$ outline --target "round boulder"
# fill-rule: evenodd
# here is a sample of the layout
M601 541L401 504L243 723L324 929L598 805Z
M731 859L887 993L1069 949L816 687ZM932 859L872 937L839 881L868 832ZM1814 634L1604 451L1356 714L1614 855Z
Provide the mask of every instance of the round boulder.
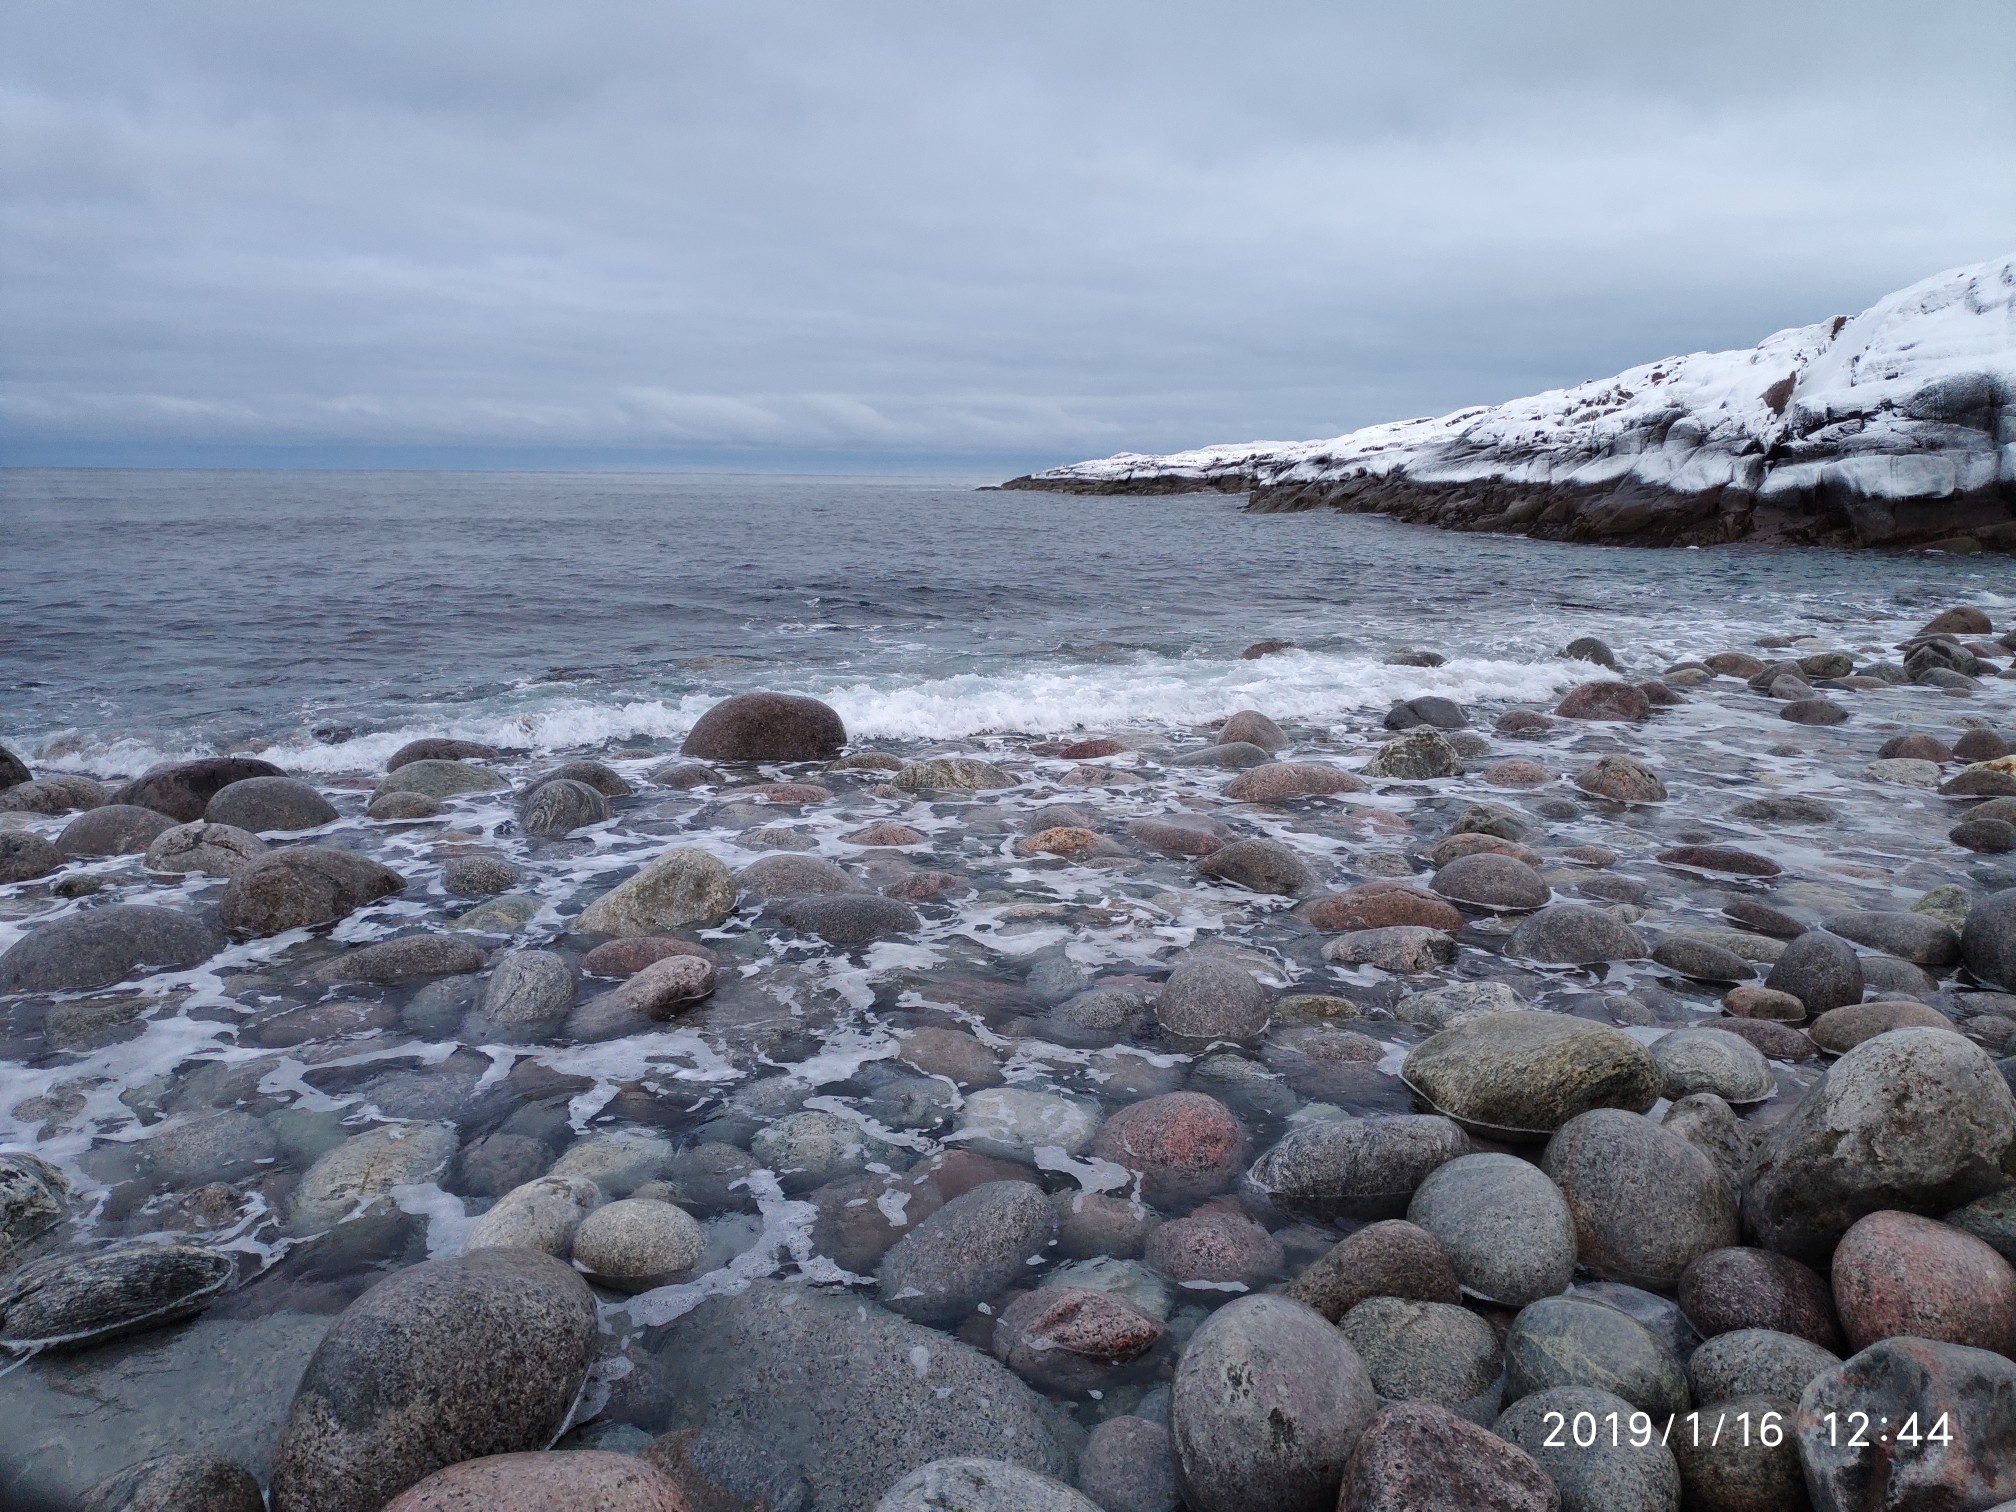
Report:
M1472 1131L1498 1138L1535 1140L1547 1136L1578 1114L1602 1106L1642 1112L1658 1099L1664 1078L1646 1048L1620 1030L1588 1021L1548 1012L1512 1011L1474 1014L1416 1045L1403 1064L1401 1075L1410 1090L1436 1110Z
M1407 1220L1386 1220L1370 1223L1345 1238L1300 1273L1288 1286L1286 1294L1311 1306L1333 1322L1369 1297L1384 1296L1453 1303L1460 1299L1460 1283L1447 1253L1433 1234Z
M145 905L120 904L83 911L34 927L0 956L0 993L67 991L111 986L148 969L182 970L201 964L224 947L224 938L204 920L182 911Z
M1520 1311L1506 1338L1506 1396L1509 1404L1539 1391L1562 1386L1592 1387L1618 1395L1663 1425L1669 1415L1686 1412L1691 1398L1684 1370L1677 1358L1640 1321L1602 1302L1566 1296L1541 1299Z
M1696 1093L1711 1093L1736 1108L1758 1103L1773 1095L1776 1081L1765 1058L1752 1044L1736 1035L1713 1027L1674 1030L1654 1042L1649 1050L1663 1077L1662 1095L1676 1102Z
M209 800L202 817L210 823L228 825L254 834L313 829L334 822L339 816L333 805L308 783L284 776L265 776L242 779L221 789Z
M1159 1206L1187 1202L1225 1190L1241 1169L1245 1145L1244 1132L1228 1108L1215 1098L1197 1092L1175 1092L1133 1103L1119 1110L1103 1123L1092 1147L1095 1154L1139 1174L1142 1196Z
M27 831L0 831L0 884L16 883L44 876L63 865L63 854L43 837Z
M1552 893L1548 882L1532 867L1508 855L1482 852L1456 858L1436 872L1430 884L1434 891L1457 902L1494 910L1527 911L1544 907Z
M1698 1255L1680 1276L1680 1309L1703 1339L1744 1330L1763 1330L1794 1335L1833 1352L1842 1348L1841 1326L1834 1319L1834 1296L1817 1270L1769 1250L1733 1246Z
M1339 1506L1349 1512L1457 1512L1558 1512L1560 1497L1550 1477L1524 1449L1447 1409L1427 1402L1405 1401L1386 1406L1365 1429L1346 1468Z
M1253 1189L1286 1213L1326 1223L1339 1219L1394 1218L1405 1212L1414 1193L1432 1171L1469 1152L1469 1142L1463 1130L1446 1118L1415 1115L1334 1118L1293 1128L1254 1162L1247 1179Z
M1563 1291L1573 1277L1577 1255L1574 1218L1559 1189L1536 1166L1507 1154L1481 1153L1462 1156L1438 1168L1421 1183L1408 1208L1408 1220L1436 1238L1461 1284L1475 1294L1508 1307L1520 1307Z
M1720 1334L1700 1345L1688 1359L1689 1382L1696 1402L1714 1403L1749 1395L1770 1395L1796 1401L1810 1382L1841 1363L1841 1356L1802 1337L1763 1329L1744 1329Z
M1273 1294L1240 1297L1213 1313L1193 1335L1180 1360L1171 1390L1170 1426L1186 1505L1194 1512L1331 1512L1351 1453L1377 1409L1377 1396L1366 1368L1348 1341L1321 1315L1298 1302Z
M1579 1262L1601 1277L1652 1290L1672 1292L1690 1262L1712 1250L1734 1246L1740 1237L1736 1196L1711 1159L1691 1142L1648 1118L1614 1107L1587 1111L1565 1124L1548 1143L1541 1166L1561 1191L1574 1218Z
M232 875L219 902L219 916L226 929L236 936L264 937L299 928L312 928L338 921L366 904L403 891L404 879L380 863L354 852L319 846L296 846L267 852Z
M1156 1005L1156 1018L1164 1031L1180 1040L1203 1042L1222 1040L1244 1043L1257 1039L1267 1026L1270 1017L1269 994L1244 967L1222 957L1187 955L1166 980Z
M465 1461L441 1469L388 1502L382 1512L544 1512L553 1508L593 1509L597 1512L689 1512L689 1504L676 1484L657 1468L638 1456L608 1451L576 1450L500 1454Z
M1832 1283L1836 1306L1851 1349L1859 1350L1882 1339L1904 1335L1981 1348L2016 1358L2016 1268L1979 1238L1935 1220L1904 1212L1880 1211L1859 1219L1843 1236L1832 1257Z
M204 818L207 805L216 794L231 784L252 778L285 776L277 766L260 759L241 757L214 757L167 765L125 784L110 796L113 804L131 804L154 809L183 824Z
M1646 957L1648 949L1640 933L1607 912L1582 904L1559 902L1530 915L1510 936L1504 950L1512 957L1548 964L1593 964Z
M762 692L735 695L709 709L696 723L679 748L682 755L705 761L756 762L798 762L823 760L838 756L848 740L844 723L830 706L808 697Z
M55 848L62 856L71 858L142 854L164 832L176 826L174 820L154 809L128 804L110 804L86 811L68 823L54 842Z
M140 1461L96 1483L85 1491L77 1512L264 1512L264 1500L257 1479L245 1468L231 1460L207 1454L174 1453Z
M698 849L680 848L667 851L584 909L575 923L579 932L624 937L659 935L688 925L711 928L723 922L734 909L735 887L732 875L721 861Z
M1968 971L1979 980L1992 986L2016 991L2016 887L1993 893L1975 903L1968 913L1961 937L1962 954Z
M1797 997L1811 1015L1818 1015L1830 1009L1861 1001L1864 990L1864 977L1859 957L1848 941L1820 930L1809 930L1790 941L1765 980L1765 987Z
M1785 1118L1764 1132L1743 1198L1743 1224L1766 1247L1818 1265L1857 1218L1885 1209L1937 1215L2006 1185L2016 1161L2016 1098L1988 1053L1961 1036L1940 1029L1906 1028L1878 1036L1845 1053Z
M919 1322L955 1322L1029 1274L1029 1261L1042 1258L1057 1231L1056 1213L1041 1189L1023 1181L985 1182L947 1203L890 1248L878 1272L879 1292L886 1306Z
M519 1250L487 1250L398 1270L365 1292L331 1326L302 1377L277 1446L271 1487L274 1512L368 1512L439 1469L465 1460L545 1448L559 1431L586 1377L598 1321L592 1293L576 1273L550 1256Z
M575 830L603 822L611 814L605 796L588 783L565 777L554 777L541 782L526 795L520 806L520 824L526 834L548 838L566 836Z

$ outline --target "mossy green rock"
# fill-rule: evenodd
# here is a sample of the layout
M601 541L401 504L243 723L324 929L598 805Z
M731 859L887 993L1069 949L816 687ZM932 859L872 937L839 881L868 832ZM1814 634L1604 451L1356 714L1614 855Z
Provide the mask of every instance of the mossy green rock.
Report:
M1574 1116L1595 1108L1615 1107L1643 1113L1659 1098L1664 1076L1645 1047L1616 1028L1549 1012L1514 1011L1476 1014L1430 1037L1408 1055L1400 1073L1407 1086L1424 1102L1471 1131L1509 1140L1542 1140Z

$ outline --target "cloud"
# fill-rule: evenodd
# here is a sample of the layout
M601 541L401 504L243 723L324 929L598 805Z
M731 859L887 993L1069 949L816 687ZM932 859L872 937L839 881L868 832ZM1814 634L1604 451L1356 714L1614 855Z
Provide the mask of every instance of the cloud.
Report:
M77 0L0 11L0 455L73 461L229 447L309 447L330 458L390 447L686 459L1049 463L1095 452L1334 433L1359 423L1507 398L1678 350L1750 343L1773 328L1856 308L1906 281L2016 246L2016 96L2006 86L2016 13L1994 0L1908 13L1877 4L1695 5L1675 13L1603 5L1051 3L989 8L924 3L484 3L132 6Z

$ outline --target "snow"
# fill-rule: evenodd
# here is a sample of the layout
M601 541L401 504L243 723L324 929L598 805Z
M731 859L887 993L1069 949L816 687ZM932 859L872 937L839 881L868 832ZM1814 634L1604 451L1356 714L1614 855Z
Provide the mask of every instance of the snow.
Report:
M1667 358L1606 378L1489 407L1375 425L1328 440L1214 446L1162 456L1128 453L1036 473L1033 482L1092 485L1148 480L1221 480L1229 486L1278 487L1393 476L1438 486L1491 479L1536 485L1615 486L1631 482L1692 494L1732 485L1767 497L1809 490L1825 481L1882 499L1941 497L1991 486L2016 487L2016 254L1936 275L1885 298L1858 316L1779 331L1751 348ZM1956 411L2000 416L1999 432L1954 423Z

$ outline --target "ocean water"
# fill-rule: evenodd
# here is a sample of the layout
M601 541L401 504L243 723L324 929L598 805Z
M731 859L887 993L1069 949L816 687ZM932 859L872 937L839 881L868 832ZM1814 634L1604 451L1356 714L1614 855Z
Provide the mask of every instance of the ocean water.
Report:
M1678 660L1791 639L1877 661L1937 609L1971 602L2008 629L2012 585L2001 561L1747 549L1659 552L1453 535L1353 515L1245 516L1227 496L1134 499L991 492L954 480L623 476L18 472L0 475L0 742L41 770L121 777L181 755L254 752L315 783L338 817L267 841L356 849L399 872L405 888L326 927L227 942L206 962L73 991L0 993L0 1151L33 1150L69 1183L69 1211L29 1252L183 1240L232 1255L236 1285L195 1321L0 1369L0 1506L70 1507L88 1482L147 1454L208 1448L264 1471L306 1341L387 1270L460 1251L502 1187L547 1168L595 1172L615 1197L649 1178L700 1221L706 1248L690 1273L634 1296L600 1290L604 1342L575 1443L678 1426L645 1383L709 1346L670 1342L703 1302L772 1275L876 1296L878 1252L847 1239L848 1172L880 1180L886 1217L938 1161L1005 1143L974 1079L929 1078L901 1036L936 1028L1048 1111L1009 1153L1056 1198L1121 1197L1141 1231L1089 1273L1052 1254L1032 1280L1126 1285L1167 1316L1169 1338L1091 1393L1052 1390L1085 1427L1141 1402L1212 1307L1307 1265L1338 1231L1244 1192L1279 1252L1243 1280L1146 1266L1139 1233L1198 1204L1146 1201L1127 1169L1056 1133L1177 1087L1217 1096L1242 1124L1249 1159L1309 1122L1412 1107L1398 1067L1429 1030L1398 1005L1428 986L1482 979L1645 1040L1718 1016L1721 985L1685 981L1642 957L1564 968L1507 953L1514 916L1469 909L1448 962L1414 973L1335 961L1289 899L1216 880L1143 834L1140 821L1215 820L1222 836L1280 841L1329 889L1402 876L1426 887L1450 838L1489 803L1534 849L1553 898L1620 910L1650 938L1727 926L1738 899L1818 920L1847 909L1902 909L1936 886L2009 887L2009 862L1952 845L1956 800L1868 776L1876 750L1906 728L1954 738L1966 719L2016 732L2016 681L1836 690L1851 718L1810 728L1731 677L1703 682L1644 722L1495 731L1505 706L1544 709L1594 669L1556 654L1573 636L1600 635L1639 679ZM714 994L665 1020L608 1028L578 914L610 887L676 846L736 871L793 853L914 904L912 920L861 946L828 944L747 891L719 924L678 930L717 960ZM1004 785L973 793L910 793L872 765L723 771L692 788L655 777L701 710L750 688L815 693L843 712L857 752L969 754L999 765ZM1285 758L1362 770L1392 699L1447 693L1471 714L1462 775L1281 802L1240 802L1233 772L1182 762L1235 709L1259 708L1285 727ZM149 904L214 918L226 881L115 854L0 887L0 949L105 904ZM1265 1033L1205 1049L1164 1034L1153 1003L1169 973L1201 952L1240 963L1274 999ZM498 789L459 795L426 820L373 821L365 807L394 747L427 734L498 744ZM596 758L627 785L608 818L557 838L525 834L516 795L564 758ZM419 931L470 941L483 968L440 980L353 981L329 970L355 948ZM481 1011L500 963L524 949L557 955L569 982L550 1021L504 1034ZM337 1213L319 1176L395 1126L440 1153ZM1658 769L1671 801L1630 807L1591 800L1567 779L1620 749ZM780 1119L814 1115L851 1142L806 1166L765 1136ZM1780 870L1768 878L1666 863L1662 851L1699 843L1738 846ZM481 852L517 868L507 897L486 902L449 884L454 864ZM1750 1118L1780 1118L1819 1070L1775 1061ZM1067 1003L1095 986L1128 996L1124 1021L1074 1019ZM75 816L4 812L0 826L57 841ZM1079 762L1057 736L1116 734L1126 751ZM1964 1022L1973 995L1951 980L1913 988ZM1094 833L1063 856L1024 843L1060 825ZM780 1431L772 1452L821 1474L819 1449ZM1757 796L1819 800L1789 820L1745 806ZM1542 768L1534 787L1490 775L1509 756ZM1277 636L1300 648L1246 662L1241 648ZM1434 650L1442 666L1396 663L1403 648Z
M245 750L311 772L371 768L411 735L447 733L545 753L641 738L676 738L718 697L757 686L822 696L866 739L947 740L987 733L1194 726L1249 704L1295 720L1325 722L1427 691L1471 701L1541 696L1562 682L1552 654L1577 634L1677 657L1710 627L1737 639L1911 624L1949 600L2007 603L2016 587L2001 559L1808 553L1760 548L1667 552L1449 534L1359 516L1245 516L1234 497L1106 498L986 491L960 480L653 475L14 471L0 477L0 743L108 777L188 754ZM1266 636L1296 640L1300 653L1242 663L1238 651ZM1386 665L1388 653L1415 645L1449 658L1432 671Z

